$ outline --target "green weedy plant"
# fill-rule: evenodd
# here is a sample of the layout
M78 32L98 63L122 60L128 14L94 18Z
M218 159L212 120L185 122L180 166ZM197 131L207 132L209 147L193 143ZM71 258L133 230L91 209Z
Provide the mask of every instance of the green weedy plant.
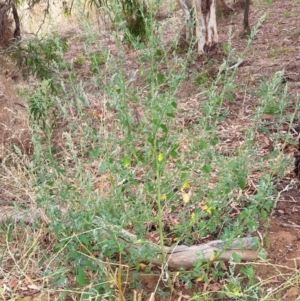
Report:
M247 48L251 45L254 39L258 33L259 28L261 27L263 22L267 19L268 15L266 13L262 15L258 20L256 24L251 30L250 34L248 35L247 44Z
M191 173L197 169L197 182L202 184L195 189L195 197L187 201L186 210L181 211L179 225L171 229L171 235L181 242L190 243L209 234L216 234L220 232L228 239L254 231L257 224L253 225L251 216L259 217L260 213L256 206L245 208L245 212L237 222L232 224L227 204L237 191L245 188L247 175L250 171L247 160L248 154L241 150L231 159L217 153L215 149L219 141L216 135L216 126L221 120L223 97L233 86L227 64L223 66L218 78L207 93L208 100L201 120L197 127L191 128L193 132L192 146L186 154L179 155L178 150L179 143L174 116L177 108L175 94L183 76L186 65L182 64L180 72L174 73L171 68L161 73L159 67L165 60L164 52L157 48L157 39L143 54L142 60L148 62L151 72L142 73L142 78L147 84L147 97L142 97L143 90L130 86L131 80L126 78L121 67L123 63L121 56L117 64L118 68L106 88L110 99L109 108L116 113L115 129L105 141L101 140L102 150L94 153L95 157L102 158L98 173L108 173L113 174L111 194L108 198L95 195L90 184L91 173L84 171L83 164L75 137L75 131L65 135L65 150L75 167L70 182L56 169L53 186L59 183L60 189L59 197L52 189L48 191L49 197L54 193L58 202L62 204L72 200L71 207L75 214L70 211L66 220L68 224L67 230L63 230L63 234L67 239L57 247L58 254L66 252L70 264L76 268L77 281L80 286L87 287L90 282L87 276L88 272L97 273L98 268L104 276L105 267L97 265L97 269L91 269L96 259L89 259L91 263L86 263L87 256L77 251L80 246L88 249L101 251L105 258L111 258L116 254L122 254L124 259L136 266L138 253L124 254L124 247L114 239L99 239L94 231L88 230L92 221L91 208L102 218L123 227L130 227L142 238L145 233L145 221L151 221L155 226L159 234L162 254L162 266L165 276L167 272L166 255L163 251L163 245L170 234L165 231L163 221L164 210L171 207L175 214L177 207L181 207L183 202L174 191L174 186L184 187L186 182L190 182ZM52 226L59 238L62 234L61 230L62 217L53 209ZM214 190L208 189L208 183L213 171L217 168L219 163L223 168L217 173L218 183ZM130 100L139 104L143 110L143 118L137 120L131 107ZM193 210L197 200L206 196L206 208ZM143 184L135 179L137 173L142 171L144 175L142 180ZM93 136L86 136L92 145L98 143ZM218 83L224 84L222 92L217 95ZM64 166L59 169L68 170L68 162L61 162ZM236 202L244 206L244 200L236 198ZM169 164L175 164L176 170L170 169ZM78 98L78 90L73 90L75 98ZM70 233L78 233L79 241ZM172 288L170 278L164 277ZM100 292L108 292L103 285ZM115 151L108 151L110 144ZM193 277L197 276L197 269L194 270ZM156 216L151 216L154 209ZM92 248L95 243L98 249ZM129 95L135 95L132 99Z
M22 69L24 77L28 76L28 71L32 74L38 78L42 80L51 80L49 84L54 93L57 88L57 84L54 80L56 76L54 64L58 64L61 62L63 53L67 50L67 42L59 37L54 35L55 36L31 41L21 42L17 47L12 50L11 55L17 62L17 63Z
M122 130L124 138L120 142L123 152L122 165L129 171L142 170L145 174L140 195L134 196L134 191L131 191L133 183L125 186L126 193L132 201L127 211L126 216L131 219L136 215L137 210L140 211L138 215L139 219L135 221L135 230L137 234L143 236L145 232L144 224L145 220L149 220L156 224L160 239L160 246L162 254L162 266L164 271L167 267L166 262L166 255L163 250L165 239L163 220L163 215L164 207L168 205L174 196L171 187L173 181L166 170L168 161L172 161L177 159L177 140L173 135L171 130L176 106L176 98L174 97L179 83L183 79L182 75L185 65L182 66L183 69L176 75L169 70L165 73L159 72L158 66L164 58L163 53L160 49L154 50L151 48L140 58L144 61L150 62L151 72L142 73L143 79L147 82L148 90L148 96L143 101L139 101L144 117L137 121L130 109L128 95L134 95L131 101L136 102L140 99L142 91L138 88L129 87L130 82L124 81L125 77L123 73L122 69L113 75L110 85L106 88L113 102L110 106L117 112L117 116L122 127ZM156 218L151 217L151 207L158 213ZM144 137L145 143L138 145L139 137ZM144 209L140 210L141 205L150 209L143 212ZM133 177L128 174L126 179L130 179ZM168 278L169 287L171 287L170 279ZM124 65L122 61L118 65L120 66ZM164 93L163 87L168 87ZM121 174L120 170L117 174Z
M235 237L243 236L256 230L258 226L256 220L262 220L267 227L268 216L276 203L276 193L272 181L272 176L262 176L257 186L257 193L248 199L244 197L236 197L238 191L243 191L246 189L248 176L252 173L253 168L259 168L260 164L264 164L265 160L257 164L255 145L253 143L253 139L256 129L245 131L244 146L235 150L230 156L225 152L223 154L215 150L221 140L216 131L218 125L227 119L221 106L226 95L232 102L233 98L228 97L235 88L234 82L235 74L228 67L226 61L221 68L219 74L206 93L207 97L203 112L203 116L200 120L201 127L206 130L207 137L203 132L199 132L200 143L190 150L190 154L199 153L199 158L194 158L194 164L202 167L198 172L197 183L201 183L201 191L196 192L196 199L201 199L205 198L205 206L200 209L196 209L189 218L183 213L181 219L185 221L176 227L175 232L180 233L179 237L183 237L184 233L193 233L189 238L191 240L199 239L213 233L222 233L222 237L230 240ZM236 220L233 220L231 211L228 207L231 198L242 209ZM234 293L241 301L243 297L241 289L235 286L229 286L229 291L228 295L234 296ZM279 175L283 175L280 164L285 164L281 159L281 163L275 166L276 171L272 169L269 170L270 174L274 172ZM215 178L212 182L215 182L214 189L206 189L213 178L210 178L213 173ZM186 283L189 283L189 278L183 272L183 278ZM222 270L216 273L215 277L222 277ZM210 296L200 298L197 300L210 300ZM245 270L245 276L251 278L249 275L249 270ZM189 273L190 278L195 276L191 273ZM195 170L192 166L187 170ZM271 94L277 89L273 88ZM200 267L206 266L200 263ZM222 90L219 83L222 83ZM228 47L226 51L231 51ZM232 53L227 56L230 58ZM199 266L197 268L199 272Z
M152 61L153 73L146 74L146 79L150 84L151 92L143 105L146 117L138 127L134 122L133 114L128 104L128 91L133 92L136 96L133 100L138 99L141 94L140 89L132 89L124 76L120 71L112 77L111 84L106 86L112 101L111 108L116 111L119 121L116 125L122 125L122 133L124 137L121 141L117 141L115 136L119 135L118 131L112 132L105 141L91 131L87 131L85 138L91 146L91 160L101 158L102 163L98 170L99 174L108 172L113 173L117 180L112 182L112 195L108 199L94 194L91 185L91 175L83 170L82 160L78 157L83 153L78 149L77 137L74 136L77 129L70 124L69 133L65 133L65 151L76 170L68 177L64 176L68 168L68 163L61 159L48 166L52 171L42 183L38 181L36 185L39 189L38 204L49 206L52 223L51 228L58 237L64 236L72 238L72 240L66 240L57 246L57 254L68 254L69 263L76 267L78 284L83 287L89 283L86 275L91 265L86 263L84 270L82 266L86 261L83 255L75 251L80 245L95 251L94 242L106 258L110 258L117 253L122 254L124 247L112 239L98 239L96 231L86 231L84 235L80 235L80 243L76 242L74 246L72 233L80 233L89 226L92 220L91 208L95 209L98 215L114 224L128 226L131 222L139 236L145 232L144 223L151 215L151 207L157 207L159 217L151 219L158 224L162 247L164 243L164 231L162 221L163 205L172 195L170 186L171 182L163 180L166 158L175 159L176 155L177 144L170 141L169 120L173 120L176 107L176 101L174 97L178 84L182 79L182 75L177 75L172 72L165 74L159 72L157 67L160 62L155 57L162 59L162 52L158 50L148 54ZM151 170L145 175L149 181L138 197L132 190L132 185L135 185L134 172L135 168L146 168ZM72 199L71 209L76 211L76 216L70 211L66 219L68 227L63 230L61 226L63 217L55 208L59 204L69 203ZM136 139L142 135L148 136L147 145L139 147ZM170 84L171 91L158 94L157 91ZM58 102L59 111L66 113L65 102ZM111 153L109 144L114 144L116 150L121 146L122 152L118 151ZM61 275L56 279L57 283L64 283L65 276ZM79 98L79 90L71 89L75 99ZM101 151L92 148L94 144L103 145ZM116 185L119 181L125 179L129 182L124 185ZM137 261L137 254L132 253L132 262ZM47 114L40 115L39 110L36 116L48 118ZM80 109L80 102L72 104ZM163 265L167 264L164 253L163 258ZM59 194L55 191L59 183ZM128 197L131 203L128 210ZM165 199L163 191L168 192ZM78 192L83 188L84 194ZM77 81L72 76L70 80ZM113 196L115 202L110 202ZM122 71L119 64L117 69ZM145 204L141 201L145 197ZM186 68L184 63L181 68ZM73 82L68 84L73 86Z
M47 147L48 153L52 158L52 147L51 143L52 133L55 128L58 116L56 97L52 92L56 90L52 79L50 80L43 80L40 84L39 88L31 95L29 101L28 101L31 123L33 130L39 132L40 130L43 134L42 140Z
M258 94L262 99L260 107L262 113L276 115L282 115L284 111L287 106L286 95L287 97L287 85L282 85L283 80L284 76L284 71L279 71L274 74L273 78L267 81L263 79L261 81L260 89L258 92Z
M56 105L55 97L51 93L52 80L44 80L40 85L39 89L30 97L29 102L29 110L32 121L41 122L41 126L44 130L47 126L47 128L52 129L55 122L56 116L55 103Z
M36 190L37 206L46 208L50 223L47 230L58 240L53 253L46 261L43 279L60 292L62 300L68 293L81 300L123 299L126 286L124 276L129 268L140 271L139 252L133 248L128 254L125 243L118 241L119 231L113 230L105 235L100 220L119 227L129 229L142 241L151 228L159 238L159 248L162 254L162 277L169 285L169 294L173 286L168 275L166 255L162 249L165 244L171 245L175 243L191 244L201 242L205 236L215 236L230 240L234 238L249 235L258 228L257 220L267 221L268 215L274 205L274 187L272 175L266 168L266 160L257 158L255 140L256 125L245 130L244 143L229 150L223 142L226 137L221 130L228 114L223 105L225 100L234 101L235 81L235 70L228 67L234 56L230 41L226 46L228 60L223 63L215 79L198 84L205 99L197 99L199 106L192 110L196 117L188 127L179 125L187 115L178 109L177 88L184 82L190 54L183 58L165 50L161 35L161 27L157 24L156 35L150 29L148 47L140 47L136 60L139 68L130 74L125 71L122 43L118 44L119 52L115 58L98 43L95 33L87 25L84 59L91 63L92 76L81 82L71 65L68 79L62 82L59 89L51 90L49 79L45 80L31 97L29 106L33 122L33 139L35 152L27 170L31 170L32 185ZM188 285L192 285L192 280L203 276L203 281L223 279L227 284L220 296L240 300L249 294L243 291L240 278L224 271L220 265L212 269L212 264L199 261L193 271L180 271L180 279ZM59 153L55 153L51 136L58 111L67 124L61 132L62 142ZM93 104L87 94L87 87L95 87L97 99L96 106L113 117L105 119L105 113L98 119L90 112ZM254 170L265 170L256 182L256 194L247 196L246 191L249 177ZM176 216L176 224L166 227L165 223L166 215ZM247 280L253 277L251 267L247 268L241 272ZM194 300L213 300L208 293L194 298ZM58 71L62 69L65 62L61 61L54 64ZM152 249L145 243L142 253L149 254ZM50 152L44 152L46 146Z

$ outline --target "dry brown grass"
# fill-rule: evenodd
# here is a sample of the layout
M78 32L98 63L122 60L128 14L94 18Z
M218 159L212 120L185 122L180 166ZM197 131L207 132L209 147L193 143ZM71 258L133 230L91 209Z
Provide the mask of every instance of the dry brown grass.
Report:
M29 130L28 125L28 119L27 110L24 104L18 98L15 93L13 84L2 76L0 76L0 137L1 143L0 154L0 158L2 158L10 152L12 151L12 146L14 145L18 147L23 153L29 153L31 150L31 139Z

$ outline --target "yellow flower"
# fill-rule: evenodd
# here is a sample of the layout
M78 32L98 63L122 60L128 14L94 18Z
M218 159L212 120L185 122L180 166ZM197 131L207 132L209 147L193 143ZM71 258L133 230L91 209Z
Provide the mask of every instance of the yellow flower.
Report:
M187 192L189 193L182 192L182 195L183 201L186 205L190 200L191 196L191 191Z
M204 276L206 275L201 275L200 277L196 278L196 282L202 282L204 280Z
M205 206L202 206L202 210L208 213L209 214L211 214L214 209L214 207L208 207L207 205L203 205Z
M182 185L181 189L185 190L184 189L190 188L190 183L187 181L185 181Z
M166 200L167 197L166 194L161 194L160 199L162 200Z
M164 154L160 153L158 156L158 158L157 158L160 163L164 158Z
M139 267L143 270L147 267L147 265L143 263L139 263Z
M239 296L240 294L239 290L236 286L233 290L233 294L236 296Z
M126 168L130 166L131 162L129 158L124 158L123 161L123 166Z

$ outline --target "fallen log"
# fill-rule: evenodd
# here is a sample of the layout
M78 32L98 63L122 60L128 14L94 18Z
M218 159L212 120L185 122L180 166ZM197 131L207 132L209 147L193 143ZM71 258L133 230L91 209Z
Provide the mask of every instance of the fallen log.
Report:
M253 249L256 245L255 238L250 237L246 238L238 238L228 242L221 240L217 240L193 246L178 245L171 247L164 246L164 250L168 267L172 269L177 269L181 268L190 269L200 260L209 261L221 260L228 261L234 253L239 256L243 261L252 261L258 259L258 251ZM120 243L125 244L125 250L129 253L135 251L138 255L140 261L150 262L156 265L161 265L162 261L162 251L159 246L147 241L143 241L137 238L137 236L118 226L109 224L99 217L95 217L93 221L94 230L99 230L100 235L106 238L115 239ZM0 207L0 223L17 223L22 222L30 224L40 220L48 224L49 220L45 213L40 209L34 209L29 212L19 210L15 212L12 207L6 206ZM65 213L66 209L61 211Z
M253 249L256 245L256 239L252 237L246 238L237 238L230 242L226 242L222 240L216 240L206 243L191 246L179 245L172 247L164 246L164 251L167 255L167 261L168 267L173 269L184 268L189 269L193 267L199 260L210 261L222 260L226 261L230 260L233 254L237 255L244 261L252 261L258 259L258 251ZM99 218L96 218L94 223L102 229L107 229L103 232L106 237L112 237L112 233L120 241L127 243L126 251L129 252L133 249L138 251L140 261L149 261L159 266L162 262L162 257L160 247L150 242L138 240L135 235L127 231L116 226L109 225ZM145 245L152 248L151 257L147 257L143 256L143 249Z

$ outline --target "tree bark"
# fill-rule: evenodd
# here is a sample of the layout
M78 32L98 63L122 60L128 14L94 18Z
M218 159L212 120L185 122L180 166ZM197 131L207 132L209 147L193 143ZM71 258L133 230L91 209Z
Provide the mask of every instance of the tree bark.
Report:
M20 23L19 15L18 14L15 3L14 1L11 1L11 4L13 16L15 24L15 28L16 27L14 31L14 39L19 40L21 38Z
M191 0L177 0L178 3L184 12L185 16L185 25L186 35L185 37L187 41L193 36L194 32L194 26L192 26L192 24L194 25L194 8L193 1Z
M216 19L216 0L195 0L196 16L196 36L198 40L198 53L208 52L216 47L218 43L218 37Z
M246 0L245 4L244 17L244 32L247 34L249 34L251 30L250 31L249 18L249 12L250 4L250 0Z

